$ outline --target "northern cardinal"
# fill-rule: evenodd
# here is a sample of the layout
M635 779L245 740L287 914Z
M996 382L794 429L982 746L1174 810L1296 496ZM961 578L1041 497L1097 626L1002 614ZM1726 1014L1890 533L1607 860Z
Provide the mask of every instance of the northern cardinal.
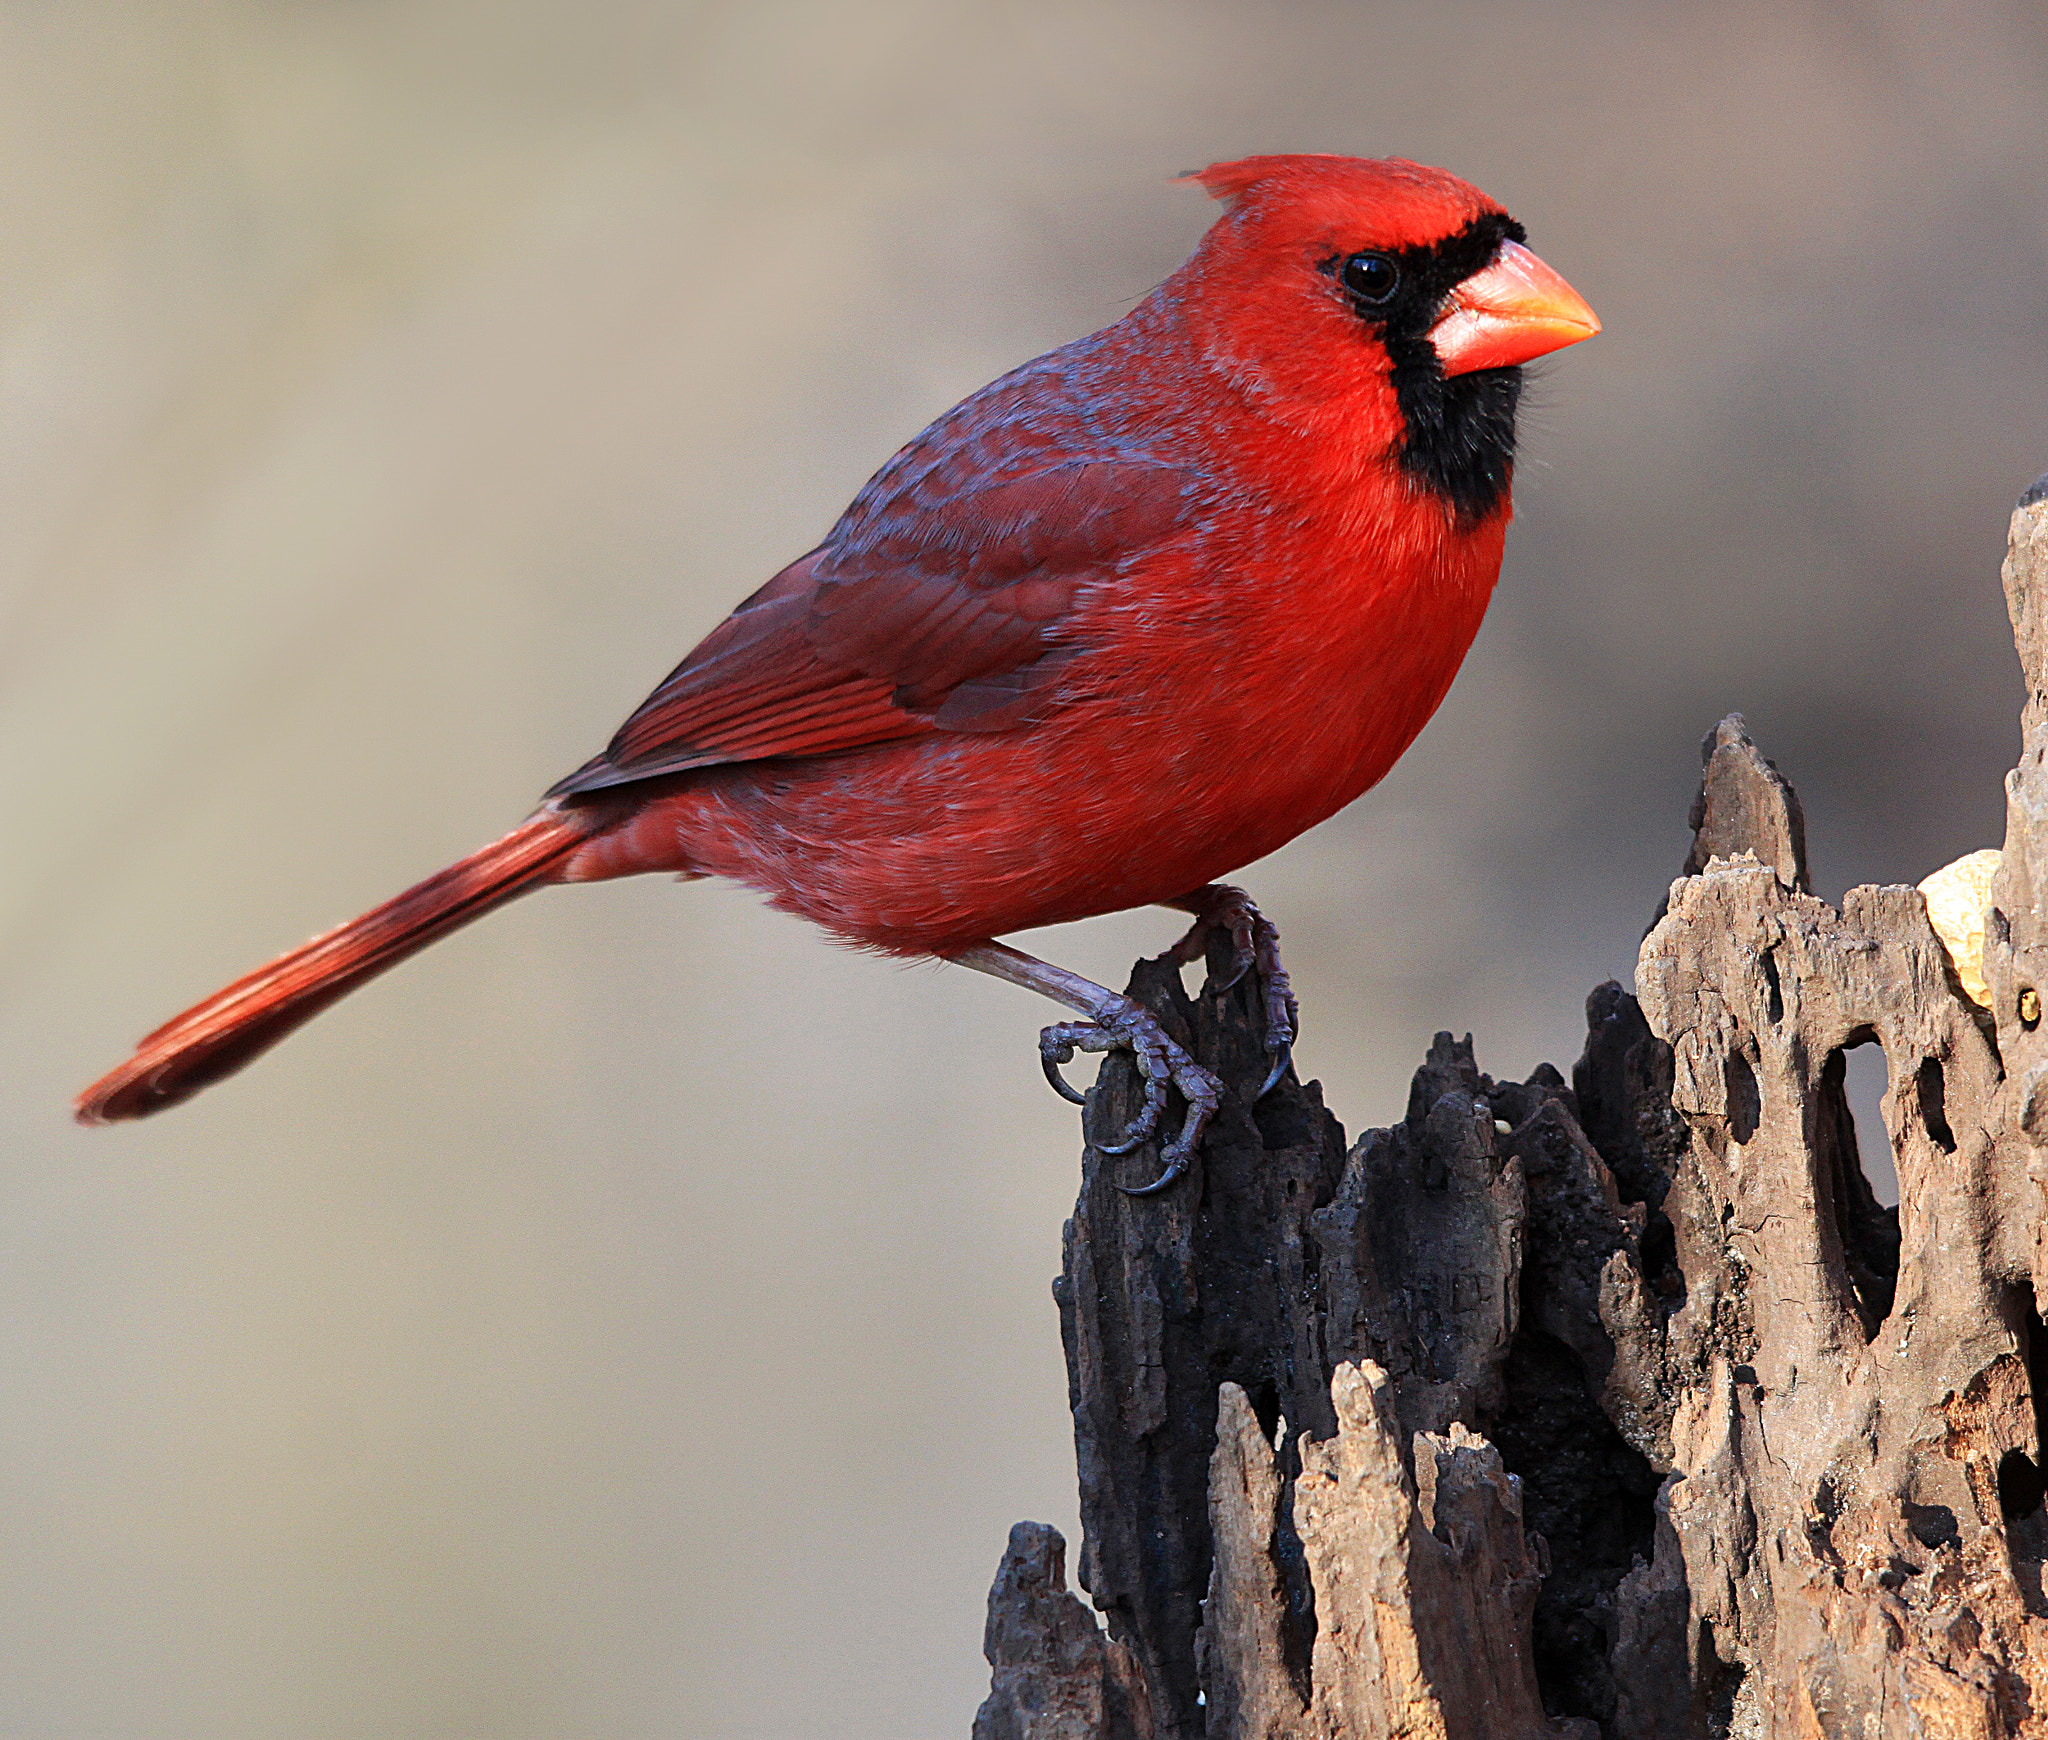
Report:
M1132 1049L1146 1082L1147 1104L1120 1150L1156 1129L1172 1082L1189 1105L1150 1191L1181 1175L1219 1090L1147 1012L1115 993L992 940L998 934L1156 902L1196 914L1178 955L1193 960L1218 924L1235 938L1235 972L1261 971L1275 1078L1285 1068L1295 1017L1272 926L1223 877L1327 817L1380 780L1436 709L1477 631L1502 563L1522 363L1597 333L1598 320L1495 202L1452 174L1402 161L1289 154L1216 164L1190 177L1226 206L1187 262L1115 324L1014 370L945 414L881 468L822 542L737 606L627 720L604 752L558 784L514 831L374 910L255 971L160 1028L77 1103L87 1123L145 1116L232 1072L339 997L444 934L533 887L657 872L733 877L843 937L893 955L942 957L1044 993L1082 1017L1045 1029L1041 1050L1052 1079L1076 1050Z

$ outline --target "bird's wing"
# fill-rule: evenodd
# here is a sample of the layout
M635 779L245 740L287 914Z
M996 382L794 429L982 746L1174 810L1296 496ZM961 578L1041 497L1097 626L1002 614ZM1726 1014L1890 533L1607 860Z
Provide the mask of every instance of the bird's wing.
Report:
M1084 586L1114 580L1133 558L1190 524L1202 486L1198 474L1141 456L1090 457L1029 429L982 430L973 439L916 443L871 482L824 544L777 575L714 630L620 728L605 752L551 791L560 796L715 764L818 755L936 731L998 731L1046 716L1060 668L1079 646L1062 628Z

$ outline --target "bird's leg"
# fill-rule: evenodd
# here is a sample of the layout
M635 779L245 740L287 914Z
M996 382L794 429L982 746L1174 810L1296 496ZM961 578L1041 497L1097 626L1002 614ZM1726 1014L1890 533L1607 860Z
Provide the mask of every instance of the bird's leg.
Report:
M1082 1015L1085 1019L1048 1025L1041 1034L1041 1056L1049 1082L1068 1099L1083 1104L1083 1097L1066 1084L1058 1069L1077 1052L1131 1051L1144 1084L1145 1105L1116 1143L1097 1143L1100 1153L1118 1154L1130 1151L1155 1132L1166 1107L1168 1083L1179 1089L1188 1104L1187 1116L1180 1131L1162 1147L1163 1172L1147 1186L1121 1188L1131 1195L1148 1195L1167 1188L1184 1173L1199 1143L1203 1128L1220 1101L1220 1082L1168 1036L1154 1015L1127 997L1005 945L988 940L951 953L945 958L1044 995Z
M1164 958L1184 965L1205 957L1210 932L1226 927L1232 939L1233 958L1229 974L1219 982L1212 973L1203 994L1222 995L1236 986L1252 968L1257 968L1261 983L1265 1033L1264 1045L1272 1064L1258 1097L1272 1091L1286 1071L1299 1025L1298 1006L1280 956L1278 931L1242 889L1215 883L1161 904L1195 915L1196 922Z

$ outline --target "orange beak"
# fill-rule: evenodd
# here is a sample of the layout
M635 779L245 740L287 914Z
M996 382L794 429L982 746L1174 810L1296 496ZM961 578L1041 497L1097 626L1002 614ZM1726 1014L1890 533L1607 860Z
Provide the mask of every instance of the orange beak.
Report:
M1452 293L1443 313L1428 332L1447 377L1480 370L1519 365L1597 334L1602 325L1590 307L1557 272L1523 246L1509 240L1491 265L1463 282Z

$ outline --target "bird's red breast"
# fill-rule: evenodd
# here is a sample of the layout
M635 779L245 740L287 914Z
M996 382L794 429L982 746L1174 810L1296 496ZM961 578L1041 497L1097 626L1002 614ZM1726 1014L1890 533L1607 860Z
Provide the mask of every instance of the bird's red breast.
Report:
M820 545L751 597L671 674L598 757L550 794L562 803L640 800L566 860L564 881L663 870L733 876L855 941L911 954L1186 893L1271 850L1347 803L1383 775L1437 707L1478 628L1500 568L1522 361L1598 329L1589 309L1522 245L1522 229L1484 194L1444 172L1397 161L1271 156L1211 167L1195 177L1228 207L1185 265L1116 324L1013 371L939 419L876 474Z

